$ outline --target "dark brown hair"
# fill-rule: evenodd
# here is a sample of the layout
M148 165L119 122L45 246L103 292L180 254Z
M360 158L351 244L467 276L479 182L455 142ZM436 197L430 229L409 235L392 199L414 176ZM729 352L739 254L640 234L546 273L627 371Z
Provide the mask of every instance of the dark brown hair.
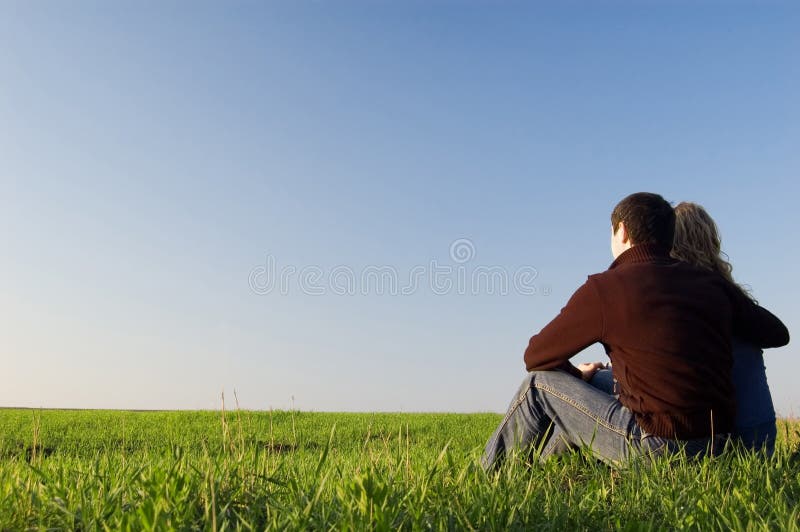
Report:
M618 203L612 212L611 221L614 233L616 233L620 222L624 223L632 245L647 244L657 244L668 249L672 248L675 230L675 214L671 205L662 196L652 193L640 192L629 195Z

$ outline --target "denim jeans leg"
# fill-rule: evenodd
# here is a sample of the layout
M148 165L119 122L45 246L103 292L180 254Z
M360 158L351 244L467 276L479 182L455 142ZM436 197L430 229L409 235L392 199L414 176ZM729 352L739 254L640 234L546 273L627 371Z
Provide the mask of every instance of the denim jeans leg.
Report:
M516 448L525 449L533 446L542 447L541 459L574 446L587 445L598 458L611 463L624 461L630 458L633 444L633 453L638 449L641 432L631 411L624 407L617 399L562 371L537 371L528 374L511 403L503 420L487 444L482 461L483 467L488 470L496 468L509 450ZM550 442L553 434L562 441Z
M550 457L568 453L578 448L579 447L569 442L563 432L558 426L554 425L552 434L547 438L547 442L541 450L539 456L542 461Z
M590 385L610 395L616 395L616 383L613 378L613 374L611 369L601 369L597 371L589 382Z
M749 427L737 427L735 435L739 442L743 444L746 449L757 451L765 451L768 457L774 454L777 431L776 422L773 420L764 423Z
M535 401L530 401L533 373L529 373L523 381L510 403L503 420L489 440L481 461L484 469L488 470L497 465L507 453L515 449L525 449L538 444L544 439L549 437L553 424Z
M775 413L771 394L767 380L762 350L734 338L732 355L733 359L732 377L736 393L737 409L735 437L748 449L759 450L765 448L768 455L773 455L776 435Z

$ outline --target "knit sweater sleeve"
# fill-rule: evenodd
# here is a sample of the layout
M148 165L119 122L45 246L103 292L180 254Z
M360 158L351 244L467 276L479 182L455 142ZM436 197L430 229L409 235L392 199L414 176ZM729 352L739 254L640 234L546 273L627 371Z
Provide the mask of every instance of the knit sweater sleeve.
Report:
M781 320L769 311L753 302L750 298L744 295L738 287L732 287L730 291L734 305L734 313L733 334L762 348L780 347L788 344L790 339L788 330Z
M603 321L601 302L597 291L590 279L576 291L558 315L537 334L531 338L524 355L527 371L558 369L563 369L580 378L581 372L569 363L570 358L587 347L601 340Z

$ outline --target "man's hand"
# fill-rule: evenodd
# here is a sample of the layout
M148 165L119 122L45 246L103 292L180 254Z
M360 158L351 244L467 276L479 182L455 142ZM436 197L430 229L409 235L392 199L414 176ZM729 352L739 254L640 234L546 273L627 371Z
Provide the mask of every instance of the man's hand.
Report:
M576 367L582 372L582 379L587 382L591 380L591 379L598 370L605 368L605 364L598 362L594 362L590 363L581 363Z

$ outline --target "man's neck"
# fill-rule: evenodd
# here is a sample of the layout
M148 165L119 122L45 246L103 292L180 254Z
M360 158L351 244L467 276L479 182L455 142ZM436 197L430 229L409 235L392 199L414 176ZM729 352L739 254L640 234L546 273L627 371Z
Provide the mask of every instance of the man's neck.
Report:
M615 259L610 268L617 266L624 263L642 262L646 262L659 259L669 258L669 250L662 245L646 243L648 244L639 244L633 245L622 253Z

